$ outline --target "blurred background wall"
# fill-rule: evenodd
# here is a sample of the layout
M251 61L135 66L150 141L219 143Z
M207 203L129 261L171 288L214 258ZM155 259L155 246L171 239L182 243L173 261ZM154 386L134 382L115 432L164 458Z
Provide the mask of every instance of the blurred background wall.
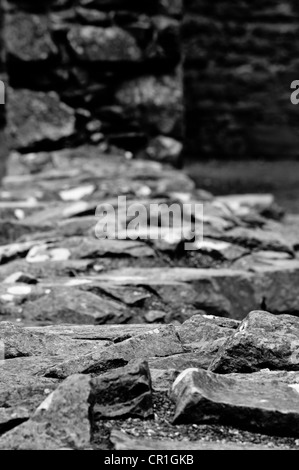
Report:
M299 79L299 3L295 0L185 0L185 13L182 33L184 53L185 98L186 112L186 155L201 159L212 157L221 158L293 158L299 156L299 109L290 102L290 85L293 80Z
M8 76L10 84L8 110L9 131L12 147L24 153L33 151L54 149L86 143L99 144L103 151L116 147L125 152L163 160L177 161L182 148L183 128L183 108L180 33L182 5L179 0L4 0L6 15L4 35L6 40Z
M5 169L8 152L6 135L4 130L6 125L5 105L1 104L0 106L0 182L5 173ZM5 74L5 51L3 38L4 16L4 12L2 8L2 1L0 0L0 80L7 84L7 78ZM2 97L1 98L1 102L2 104Z

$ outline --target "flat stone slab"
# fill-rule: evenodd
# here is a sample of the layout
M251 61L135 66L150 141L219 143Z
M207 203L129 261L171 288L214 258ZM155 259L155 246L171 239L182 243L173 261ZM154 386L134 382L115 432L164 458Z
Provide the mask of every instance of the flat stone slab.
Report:
M87 353L99 348L109 346L113 342L110 340L102 340L73 338L52 334L48 334L44 331L34 332L15 324L7 322L0 322L0 339L3 350L4 359L8 359L33 356L56 357L67 357L76 356L81 353Z
M173 325L167 325L133 337L112 345L106 348L97 350L92 353L78 356L76 358L61 362L45 370L41 370L38 374L46 377L57 378L64 378L76 373L91 373L96 374L125 365L130 361L138 359L146 359L150 357L163 357L184 352L183 347Z
M176 379L172 387L172 396L176 405L174 423L219 423L270 434L285 436L299 436L299 384L286 384L280 381L274 375L274 380L269 380L268 375L266 381L247 379L247 374L219 375L199 369L185 369Z
M64 337L68 337L72 339L92 340L113 341L115 343L125 338L127 339L133 336L153 330L161 326L157 324L146 325L148 324L130 324L128 325L124 324L122 325L55 325L43 327L39 326L26 327L25 330L35 333L40 333L44 334Z
M37 286L26 287L28 293L23 295L23 301L17 312L16 317L28 320L58 322L57 315L62 322L79 323L109 323L136 322L137 315L141 313L138 308L135 316L134 310L140 300L150 299L148 310L161 310L166 313L173 311L173 317L168 315L168 321L172 321L175 317L182 321L193 315L198 310L210 314L224 316L239 320L244 318L251 309L268 308L271 312L279 314L299 312L298 293L299 262L295 260L276 260L263 267L257 266L254 271L226 269L199 269L175 267L151 268L126 268L110 270L102 266L102 273L96 273L97 263L91 260L77 265L75 259L69 264L65 261L57 261L51 266L51 259L46 267L37 266L29 273L38 275L40 270L46 269L51 275L66 274L73 271L80 275L79 279L64 278L42 279ZM6 284L1 286L0 295L10 294L12 305L18 304L19 295L14 293L13 286ZM74 306L81 303L84 305L80 311L75 311ZM14 269L25 271L25 266L14 265ZM285 295L281 296L279 288L283 284ZM147 313L146 308L143 313Z
M137 285L148 285L157 290L162 298L171 302L174 297L169 294L172 285L172 293L176 291L177 296L185 296L186 301L203 309L208 313L221 315L236 319L243 319L255 304L259 309L264 302L273 313L296 313L299 308L297 290L299 275L299 260L274 260L263 266L258 266L250 271L243 270L223 269L165 268L153 268L149 269L139 268L129 268L105 272L96 276L99 281L126 286ZM283 297L279 286L283 286Z

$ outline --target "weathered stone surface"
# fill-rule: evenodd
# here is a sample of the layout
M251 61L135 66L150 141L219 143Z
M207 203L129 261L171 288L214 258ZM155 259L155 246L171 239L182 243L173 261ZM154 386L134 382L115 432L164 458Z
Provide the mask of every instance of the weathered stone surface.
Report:
M244 307L242 304L256 304L255 295L250 278L249 274L245 272L228 270L213 270L181 268L163 268L141 269L143 268L116 270L99 274L98 279L104 282L110 282L130 286L143 284L148 286L157 293L166 305L172 305L172 308L180 306L186 308L187 305L194 308L203 310L209 313L215 313L238 318ZM232 278L235 284L240 283L244 292L242 298L236 298L236 287L232 289Z
M123 106L127 112L137 120L141 120L142 125L154 130L159 133L168 135L174 133L176 129L180 128L182 113L182 96L179 78L164 76L161 78L146 76L125 83L119 88L116 94L116 98L119 104Z
M66 318L70 318L71 310L67 311L67 305L72 306L71 294L83 299L86 293L93 294L102 301L97 315L91 308L75 312L74 320L76 315L92 322L106 318L108 322L118 317L119 321L138 321L139 308L143 306L148 312L159 311L164 313L152 319L156 321L184 321L199 310L206 313L230 316L243 319L250 308L268 308L275 313L294 313L298 312L297 278L299 273L297 260L269 260L265 263L250 266L251 271L231 269L150 268L109 270L110 263L115 261L109 257L98 263L86 259L82 264L79 260L45 263L33 263L13 262L0 269L0 278L5 279L6 275L21 270L29 273L37 278L50 278L38 283L38 287L24 287L18 284L10 286L3 284L1 290L5 302L9 302L18 307L15 318L24 318L28 320L37 314L38 321L51 321L51 306L47 309L39 306L42 297L61 296L64 291L65 296L61 304L61 311L65 311ZM68 280L68 275L79 275L80 279ZM284 294L277 288L284 285ZM59 276L59 280L53 281L55 276ZM125 265L132 264L124 259ZM93 297L95 308L97 299ZM53 320L57 316L53 310ZM23 301L20 306L21 294ZM133 306L134 310L127 308ZM144 286L140 291L140 285ZM22 295L22 289L26 295Z
M48 229L53 228L53 225L70 218L79 217L84 214L93 211L96 207L96 203L92 202L90 203L86 201L79 201L77 202L69 203L65 205L55 204L45 209L45 208L30 215L23 220L28 225L35 225L40 226L41 229ZM48 185L54 185L55 176L54 174L54 178L50 178Z
M23 357L36 355L41 353L41 351L44 347L43 341L41 337L31 333L20 327L11 323L7 322L0 322L0 340L2 345L4 349L4 359L10 359L16 357Z
M195 242L194 249L196 249L201 253L208 254L214 258L219 259L230 261L235 261L239 259L244 257L249 250L236 244L232 244L224 241L214 240L204 236L204 240L202 241Z
M299 417L298 384L292 385L281 384L277 381L262 383L251 380L247 381L245 375L224 376L197 369L187 369L178 376L173 385L172 391L176 406L174 423L223 423L246 429L278 435L299 436Z
M37 284L38 282L38 280L34 277L30 275L20 271L18 272L16 272L6 278L3 282L9 284L19 283L30 284Z
M293 253L292 247L287 242L281 235L273 232L259 229L246 229L241 227L237 227L227 232L221 239L244 246L252 249L268 250L286 252Z
M276 218L274 214L276 207L276 203L273 194L243 194L239 195L229 195L216 197L218 201L227 205L229 209L233 211L235 215L242 217L255 213L261 214L274 215L274 219Z
M26 2L10 2L6 5L7 15L5 33L8 52L9 74L9 82L14 89L53 90L71 107L78 118L76 122L76 136L73 132L69 142L77 144L83 142L100 143L104 151L109 150L116 153L131 155L147 145L147 141L164 132L151 130L150 126L146 128L133 117L127 117L123 109L117 106L116 91L125 81L137 79L146 74L153 78L163 73L172 87L172 77L176 72L180 73L181 50L179 37L180 27L178 2L168 4L156 1L141 3L135 0L127 2L94 2L70 4L62 0L41 5ZM182 136L182 128L179 124L171 133L174 138L180 140ZM64 147L65 140L57 144L56 138L49 143L54 147ZM16 140L12 143L14 148L22 148ZM46 142L38 148L45 148ZM178 87L182 92L182 82Z
M187 348L204 354L211 354L211 357L215 357L215 355L229 337L231 337L239 325L239 322L234 320L206 315L194 315L191 319L184 322L182 326L178 327L177 331L182 342Z
M151 376L146 361L135 361L125 367L115 370L94 378L91 381L92 392L90 398L92 409L91 419L95 422L102 419L115 419L132 417L133 418L148 418L153 415L151 389Z
M54 92L45 93L43 92L35 92L28 90L14 90L10 89L7 110L8 128L13 144L15 148L22 148L31 147L45 140L57 141L65 137L68 137L74 133L75 129L75 113L70 107L60 101L58 95Z
M266 446L260 445L236 443L218 442L208 441L204 440L200 441L190 441L186 439L181 441L175 440L160 440L140 438L134 438L126 433L120 431L112 430L110 437L110 441L114 444L114 449L119 451L144 450L162 450L166 451L189 450L195 451L218 450L270 450Z
M6 409L8 408L0 408L0 435L19 425L25 421L27 421L30 417L27 409L23 408L19 407L21 408Z
M151 358L148 360L150 368L158 369L163 370L175 369L179 371L182 371L190 367L208 369L211 363L213 357L209 351L207 354L203 351L188 352L188 347L186 347L187 351L183 353L171 355L166 357L158 358Z
M128 33L122 29L115 26L114 27L104 28L92 26L73 26L68 33L68 42L79 59L86 61L95 62L99 61L118 62L137 61L141 60L141 52L136 43L135 39Z
M71 338L72 337L52 333L43 328L38 331L31 331L30 328L24 328L18 325L8 322L0 322L0 339L5 359L42 356L47 357L55 356L59 358L68 358L80 354L91 352L96 348L106 347L113 342L106 339L99 339Z
M89 258L89 259L112 255L136 257L150 257L156 255L153 249L145 244L138 241L130 240L97 239L85 238L80 237L80 238L75 237L73 238L68 238L65 242L60 243L60 246L70 249L71 256L75 259ZM94 228L96 225L96 219L94 219Z
M211 370L218 373L241 372L251 372L266 368L273 370L299 370L299 344L298 340L299 322L299 318L288 315L284 315L276 316L264 311L253 311L243 320L234 334L226 341L211 365Z
M88 376L77 375L70 377L57 388L38 408L30 420L10 431L0 438L0 448L8 450L43 450L66 449L87 449L90 445L90 430L89 413L90 379Z
M43 61L48 59L57 52L57 49L51 38L49 28L49 23L47 17L42 15L36 15L20 12L6 17L5 35L6 51L15 59L27 62L32 61Z
M31 248L28 253L26 257L26 262L31 263L52 261L65 261L69 259L71 255L70 250L62 247L60 248L54 248L45 244L46 245L40 244Z
M155 323L155 322L159 323L164 323L165 321L166 316L166 312L161 311L157 310L149 310L144 316L145 320L149 323Z
M91 354L82 355L73 360L65 361L45 370L39 372L46 377L60 378L64 378L77 372L90 373L97 373L122 366L126 365L130 361L134 359L146 359L150 357L162 357L182 353L183 349L173 326L168 325L128 339Z
M0 261L2 265L18 257L24 257L35 244L31 242L26 242L24 243L13 243L6 245L3 242L0 248ZM23 235L23 228L26 234L26 228L27 228L27 233L30 233L30 227L23 227L25 226L20 225L18 226L11 226L13 232L16 228L16 234ZM8 225L8 233L7 235L9 239L11 238L10 232L10 228ZM6 241L11 241L9 240L6 239Z
M182 143L170 137L158 136L150 141L143 154L140 155L143 157L162 162L170 163L174 165L178 165L180 161L180 157L183 149Z
M172 383L173 385L174 380L179 373L176 369L169 369L165 370L161 369L157 369L151 368L150 371L152 385L152 389L155 391L164 391L168 392L170 390Z
M128 306L135 306L142 305L143 302L151 298L151 293L147 289L140 287L135 287L129 288L121 286L114 285L108 285L103 283L101 286L99 283L99 289L105 294L113 298L122 302ZM158 319L155 315L150 322L152 323L160 321ZM90 291L93 291L93 286L90 286ZM95 284L95 292L97 291L97 287ZM86 284L86 288L88 291L89 287ZM161 312L159 317L161 320Z
M269 369L263 369L260 371L246 374L234 373L229 374L229 377L237 379L241 381L243 380L245 384L249 382L270 385L277 383L289 385L294 385L299 384L299 372L295 371L273 371Z
M103 325L59 325L55 325L43 327L39 326L26 327L26 329L34 333L51 334L74 339L91 340L93 341L98 340L112 341L116 343L124 339L128 339L131 337L156 329L159 325L151 324L153 325L139 324L128 324L119 325L121 324Z
M76 15L86 24L99 26L108 25L111 23L110 18L109 13L108 13L94 9L89 8L77 7L76 10Z
M26 245L14 243L19 237L31 234L36 231L36 227L34 225L30 225L24 224L18 221L10 220L3 220L1 223L1 228L0 241L1 245L0 252L0 259L2 263L12 258L12 259L17 255L28 251L28 244ZM3 245L10 244L9 246L3 246Z
M242 269L219 269L169 268L153 268L149 269L137 268L129 268L112 271L107 271L98 275L98 280L104 282L111 282L123 285L136 285L141 284L150 286L158 292L165 302L179 304L184 298L184 304L189 303L210 314L215 314L236 319L243 319L251 308L260 309L266 301L268 309L275 313L289 313L296 314L299 310L297 286L298 286L299 267L298 260L274 260L260 265L250 266L250 270ZM283 293L280 289L283 285Z
M83 323L87 324L94 323L124 322L130 318L130 313L123 304L112 299L96 295L91 292L85 292L79 289L68 287L55 287L46 290L45 295L41 296L35 300L29 301L25 303L21 313L22 317L32 320L55 321L61 323Z
M41 279L48 278L52 279L56 277L65 277L73 274L78 275L85 274L91 270L95 260L77 260L53 261L48 261L36 263L29 263L24 259L17 259L6 264L0 266L0 280L3 281L9 276L14 274L19 271L26 272L26 276L32 277L40 282Z
M35 376L36 372L43 367L49 366L53 360L45 357L36 357L24 357L0 361L0 408L10 409L12 411L17 408L21 407L26 410L31 415L37 406L56 388L58 384L57 380Z

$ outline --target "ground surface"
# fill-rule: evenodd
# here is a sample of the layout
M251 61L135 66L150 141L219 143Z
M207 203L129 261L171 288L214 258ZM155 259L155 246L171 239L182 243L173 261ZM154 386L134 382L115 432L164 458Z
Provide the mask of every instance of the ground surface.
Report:
M272 161L270 160L256 160L239 160L211 161L201 162L198 160L195 162L189 161L186 166L186 171L194 180L198 186L215 194L220 195L242 193L271 193L275 195L276 201L289 212L298 214L299 210L299 162L295 160L291 160L281 159Z
M270 394L277 382L286 388L299 382L297 361L296 323L299 307L298 215L285 216L271 196L214 197L198 188L184 173L158 163L126 159L123 155L103 155L94 147L83 147L78 150L11 156L9 171L0 194L0 213L2 220L0 255L0 335L6 360L1 361L0 394L0 448L159 448L170 444L177 448L253 448L250 446L298 448L298 436L295 432L299 411L295 394L291 396L293 409L285 409L285 404ZM284 380L270 374L253 380L262 384L259 394L269 393L270 411L263 407L258 395L251 424L240 425L237 417L248 411L250 397L245 395L245 405L235 409L233 397L227 405L231 411L225 419L220 411L226 396L217 395L214 419L201 418L196 421L173 424L173 419L188 395L170 400L168 392L176 376L189 367L205 370L225 358L221 348L248 323L247 316L250 310L267 310L275 314L292 314L278 340L276 336L276 316L260 315L268 321L261 325L252 320L253 338L266 343L250 343L248 356L241 344L236 356L246 363L246 372L255 372L261 369L287 370ZM185 237L178 230L187 220L175 219L175 240L167 234L159 216L141 229L150 231L148 240L130 239L130 231L121 239L100 240L94 235L98 219L94 214L98 204L110 203L119 215L121 234L132 219L118 203L119 195L126 195L130 203L141 203L147 208L151 203L204 204L204 217L193 213L194 243L192 251L184 251ZM197 181L200 172L204 189L214 189L225 174L213 163L188 170ZM211 384L216 380L217 394L226 384L212 374L200 392L209 401L215 402ZM238 362L231 360L229 374L239 387L246 392L246 384ZM283 437L273 437L277 431L274 416L288 416ZM263 349L267 364L256 359L256 351ZM40 408L36 407L54 390L54 394ZM102 387L111 391L111 395L97 392ZM146 365L134 365L137 360L146 360ZM153 234L160 229L160 239L155 240ZM205 240L200 239L202 226ZM295 174L289 184L295 185ZM280 392L289 394L289 387Z

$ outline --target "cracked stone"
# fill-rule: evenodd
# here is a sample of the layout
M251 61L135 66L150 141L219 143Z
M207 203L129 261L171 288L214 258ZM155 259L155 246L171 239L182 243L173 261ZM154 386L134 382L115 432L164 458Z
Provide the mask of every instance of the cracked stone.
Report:
M291 315L281 315L277 316L265 311L253 311L242 321L233 335L228 338L211 364L210 368L214 372L219 373L242 372L253 372L264 368L268 368L272 370L299 370L299 342L298 338L299 326L299 318Z
M92 421L95 422L102 419L139 418L146 419L153 416L151 389L151 378L147 362L142 360L130 363L128 366L104 374L91 380L92 393L90 399L92 406Z
M31 330L9 322L0 322L0 340L4 350L4 358L9 359L21 357L38 356L55 356L63 358L85 353L92 352L95 348L104 347L112 343L108 340L98 341L94 341L66 338L58 334L54 335L50 331L42 330L35 332Z
M79 356L74 360L65 361L46 370L40 371L40 374L48 377L59 378L63 378L77 372L88 373L96 373L105 372L105 370L111 369L126 365L130 361L134 359L147 359L150 357L163 357L184 352L183 348L173 326L168 325L133 337L108 347L103 350L88 354Z
M8 131L11 138L13 147L22 149L33 146L43 141L48 140L56 142L63 138L71 136L75 131L75 111L61 101L55 92L38 92L22 89L14 90L10 89L8 92L9 97L7 108Z
M70 287L57 287L50 289L48 293L34 300L26 302L23 307L20 316L32 320L52 321L54 320L59 323L83 323L87 324L94 323L113 323L117 322L121 323L131 318L129 310L122 304L115 300L96 295L91 292L86 292L82 290Z
M42 402L33 415L27 422L4 434L0 439L0 448L8 450L43 450L66 449L85 449L90 447L90 438L89 405L88 401L90 394L90 379L88 376L76 375L67 379L53 392Z
M50 366L53 360L48 358L32 356L33 357L23 357L0 361L0 408L10 409L12 410L21 407L27 410L28 414L32 414L37 406L57 387L58 381L53 379L38 377L35 374L40 368Z
M190 350L198 352L198 355L203 355L206 361L212 361L223 344L232 336L239 325L239 322L234 320L206 315L196 315L185 322L179 327L176 328L183 345Z
M262 383L253 379L246 380L246 374L237 374L224 376L198 369L187 369L176 378L172 388L172 396L176 404L174 423L213 423L223 424L264 433L285 436L299 436L299 417L298 384L285 384L275 380Z

